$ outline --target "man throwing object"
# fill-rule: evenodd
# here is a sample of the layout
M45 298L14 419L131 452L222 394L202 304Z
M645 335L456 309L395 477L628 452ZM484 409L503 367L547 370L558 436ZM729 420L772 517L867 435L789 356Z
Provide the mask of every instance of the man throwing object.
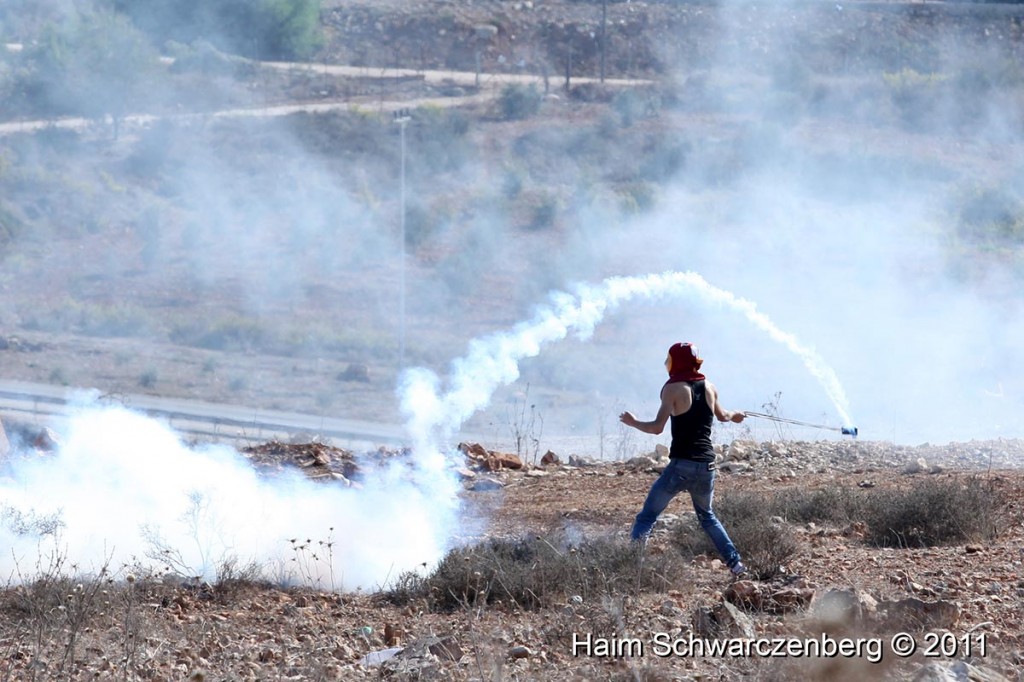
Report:
M703 362L692 343L676 343L669 350L665 363L669 378L661 390L661 404L654 421L640 422L628 410L620 415L620 422L654 436L662 433L666 423L671 419L670 463L652 486L641 511L636 517L631 534L633 541L645 541L658 517L676 495L683 491L689 492L698 520L732 573L738 576L746 571L739 553L711 508L716 474L715 455L711 440L713 418L726 422L741 423L745 417L745 413L726 411L719 402L716 389L699 371Z

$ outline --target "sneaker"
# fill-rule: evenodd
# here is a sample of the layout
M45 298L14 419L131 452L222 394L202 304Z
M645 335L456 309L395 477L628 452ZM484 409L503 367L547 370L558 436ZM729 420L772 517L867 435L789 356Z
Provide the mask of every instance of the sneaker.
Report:
M745 565L740 561L738 561L730 567L730 571L733 576L740 576L746 573L747 569Z

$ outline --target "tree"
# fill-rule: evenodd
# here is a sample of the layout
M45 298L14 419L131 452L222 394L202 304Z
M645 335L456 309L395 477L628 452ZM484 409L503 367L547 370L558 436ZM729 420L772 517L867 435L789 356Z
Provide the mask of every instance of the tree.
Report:
M115 125L115 136L120 121L128 112L143 105L152 89L159 67L157 54L144 35L123 16L109 11L100 11L70 17L59 24L53 24L44 30L37 44L31 48L28 57L28 70L22 80L33 106L45 114L73 114L94 117L111 116Z
M302 59L311 56L321 44L320 21L320 0L115 0L115 7L132 18L133 22L160 43L170 40L187 43L203 38L221 49L260 59Z

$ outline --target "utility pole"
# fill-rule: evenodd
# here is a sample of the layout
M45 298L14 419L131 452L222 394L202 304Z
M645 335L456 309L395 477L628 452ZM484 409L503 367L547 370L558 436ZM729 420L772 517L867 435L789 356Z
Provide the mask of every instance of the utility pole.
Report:
M410 111L406 109L401 109L394 112L394 122L399 125L400 133L400 156L401 160L400 181L400 254L399 331L399 372L404 371L404 365L406 329L406 277L405 272L406 258L406 125L411 119Z
M602 0L602 15L600 35L600 82L603 84L605 80L606 68L606 47L607 25L607 0Z

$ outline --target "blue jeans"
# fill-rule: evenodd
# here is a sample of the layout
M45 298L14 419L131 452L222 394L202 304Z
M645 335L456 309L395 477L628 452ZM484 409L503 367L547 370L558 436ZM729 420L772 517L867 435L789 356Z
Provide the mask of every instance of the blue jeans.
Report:
M636 518L631 534L632 540L641 540L648 536L658 517L676 495L683 491L689 492L700 525L710 538L724 561L731 567L740 561L740 555L712 509L712 502L716 470L708 470L708 464L673 458L664 471L652 486L641 511Z

